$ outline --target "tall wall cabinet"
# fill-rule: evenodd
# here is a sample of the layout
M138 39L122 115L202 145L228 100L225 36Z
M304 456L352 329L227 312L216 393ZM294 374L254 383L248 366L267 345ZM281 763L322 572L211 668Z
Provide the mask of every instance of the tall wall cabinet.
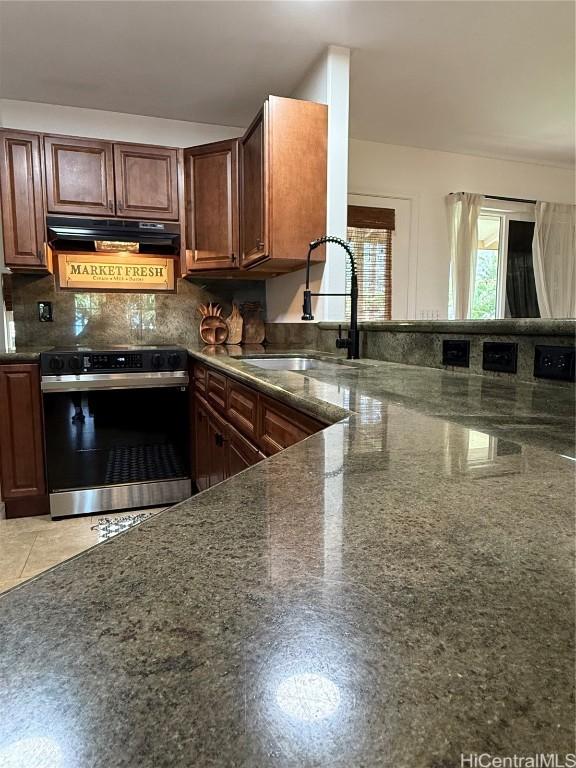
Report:
M42 178L41 137L37 134L14 131L2 131L1 136L0 185L5 263L9 266L24 270L41 269L45 267L44 243L45 237L45 219Z

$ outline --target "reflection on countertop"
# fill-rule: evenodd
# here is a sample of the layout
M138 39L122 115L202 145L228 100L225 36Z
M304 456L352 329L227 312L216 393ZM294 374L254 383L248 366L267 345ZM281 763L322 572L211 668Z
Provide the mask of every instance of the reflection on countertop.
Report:
M574 751L573 645L574 641L574 461L569 458L573 423L565 391L539 388L372 361L343 364L338 374L265 371L231 355L192 348L193 356L337 423L262 463L102 544L0 598L0 764L29 768L26 755L41 753L53 768L240 766L393 766L397 768L436 768L460 765L460 753L523 754Z

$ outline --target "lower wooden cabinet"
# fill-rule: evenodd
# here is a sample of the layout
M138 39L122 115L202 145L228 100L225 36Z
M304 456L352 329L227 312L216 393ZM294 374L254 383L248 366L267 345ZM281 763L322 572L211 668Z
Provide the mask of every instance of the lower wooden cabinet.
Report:
M258 433L260 445L267 455L271 455L302 440L321 429L322 425L310 418L285 405L265 396L261 396L259 400L259 416Z
M0 495L6 506L6 517L15 517L47 513L48 505L45 477L43 432L39 366L35 364L0 365Z
M222 419L197 391L194 396L194 421L193 472L196 485L200 491L207 489L264 459L264 455L232 426Z
M194 416L193 432L193 477L199 490L204 490L322 429L324 424L246 386L223 374L195 363L191 378L194 383L192 412Z

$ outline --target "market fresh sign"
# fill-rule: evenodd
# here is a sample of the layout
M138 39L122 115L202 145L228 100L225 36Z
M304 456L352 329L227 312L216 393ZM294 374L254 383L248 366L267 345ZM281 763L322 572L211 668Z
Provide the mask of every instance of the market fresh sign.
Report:
M174 263L172 259L157 257L105 255L58 253L58 275L60 288L82 290L170 291L174 290Z

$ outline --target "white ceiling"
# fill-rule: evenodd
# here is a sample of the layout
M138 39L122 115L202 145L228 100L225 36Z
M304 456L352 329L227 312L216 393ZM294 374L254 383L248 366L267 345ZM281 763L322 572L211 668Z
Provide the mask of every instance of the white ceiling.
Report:
M574 39L575 9L573 2L488 0L455 2L441 0L376 2L291 1L265 2L29 2L0 0L0 97L228 125L247 125L266 94L288 95L328 43L352 47L351 104L351 135L355 138L566 166L574 161L575 105Z

